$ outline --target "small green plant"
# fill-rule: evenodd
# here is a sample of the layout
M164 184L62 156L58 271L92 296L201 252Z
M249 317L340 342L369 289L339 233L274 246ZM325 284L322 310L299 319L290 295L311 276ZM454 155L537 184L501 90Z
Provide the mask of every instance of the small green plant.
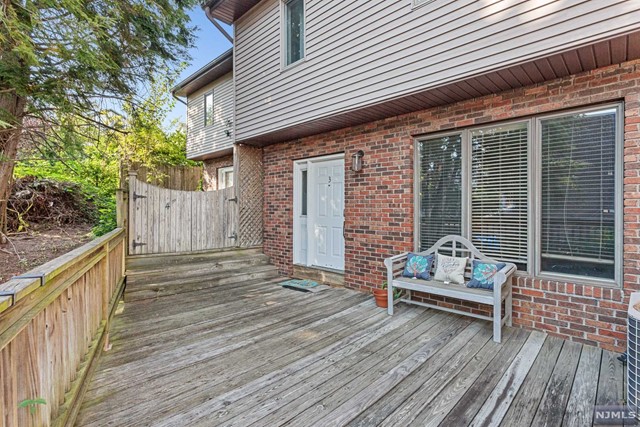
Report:
M46 405L47 403L45 399L41 398L37 398L33 399L26 399L20 402L18 405L19 408L28 408L31 415L34 415L37 409L37 405Z
M402 290L400 289L396 289L394 292L394 299L399 299L402 294ZM387 289L388 285L388 283L387 281L383 281L381 285L381 289Z

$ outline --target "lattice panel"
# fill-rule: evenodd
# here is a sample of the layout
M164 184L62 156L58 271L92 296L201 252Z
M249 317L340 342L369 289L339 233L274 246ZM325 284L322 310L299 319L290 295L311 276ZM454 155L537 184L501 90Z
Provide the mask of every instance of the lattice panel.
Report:
M241 247L248 247L262 244L263 240L263 179L264 171L263 164L262 149L258 148L240 145L236 147L237 161L237 170L238 172L236 180L237 185L239 209L239 216L238 245Z

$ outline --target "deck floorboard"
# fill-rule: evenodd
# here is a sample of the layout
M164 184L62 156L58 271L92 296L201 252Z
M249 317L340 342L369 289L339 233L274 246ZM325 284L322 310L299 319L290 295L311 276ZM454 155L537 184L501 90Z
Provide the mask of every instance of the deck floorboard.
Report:
M123 311L113 319L112 350L102 355L77 419L77 426L268 426L379 426L552 425L583 426L592 424L594 405L621 404L624 394L623 367L613 353L518 328L506 328L501 345L491 341L491 323L441 312L400 304L393 318L377 307L368 295L344 289L331 289L314 294L283 289L272 279L259 279L236 283L189 285L185 293L172 284L172 295L126 300ZM137 298L153 291L147 284L142 292L129 290Z

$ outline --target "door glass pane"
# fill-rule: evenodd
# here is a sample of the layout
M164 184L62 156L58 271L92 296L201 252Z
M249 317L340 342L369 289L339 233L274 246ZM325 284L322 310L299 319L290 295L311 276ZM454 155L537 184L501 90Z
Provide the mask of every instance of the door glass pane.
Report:
M304 0L291 0L285 4L285 24L286 42L285 46L286 54L286 65L292 64L303 58L304 54Z
M301 188L302 186L301 203L301 215L306 216L307 214L307 170L303 170L302 173L302 183Z
M617 110L609 109L596 112L574 114L542 120L541 146L542 150L541 167L542 188L541 243L541 269L546 272L559 273L614 279L615 227L615 167Z
M472 155L471 188L471 231L472 241L480 251L489 256L504 261L513 262L522 270L527 270L528 241L528 126L526 122L471 131Z
M461 222L462 169L461 154L461 134L420 141L418 145L419 167L418 211L419 215L419 244L420 250L426 250L442 237L450 234L461 235Z

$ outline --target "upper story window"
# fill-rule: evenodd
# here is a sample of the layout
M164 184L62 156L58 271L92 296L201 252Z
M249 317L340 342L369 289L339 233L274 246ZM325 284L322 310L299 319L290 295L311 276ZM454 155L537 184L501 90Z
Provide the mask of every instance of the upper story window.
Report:
M519 269L532 275L557 280L587 279L596 284L610 285L622 283L622 112L620 104L536 117L505 124L496 124L456 131L419 140L417 145L416 198L417 241L419 250L426 250L446 234L458 234L467 237L484 253L496 259L515 263Z
M284 2L284 65L288 66L297 62L304 58L305 53L304 48L305 41L304 40L305 27L304 16L304 0L289 0Z
M214 92L207 92L204 97L204 126L206 127L212 125L214 121Z

